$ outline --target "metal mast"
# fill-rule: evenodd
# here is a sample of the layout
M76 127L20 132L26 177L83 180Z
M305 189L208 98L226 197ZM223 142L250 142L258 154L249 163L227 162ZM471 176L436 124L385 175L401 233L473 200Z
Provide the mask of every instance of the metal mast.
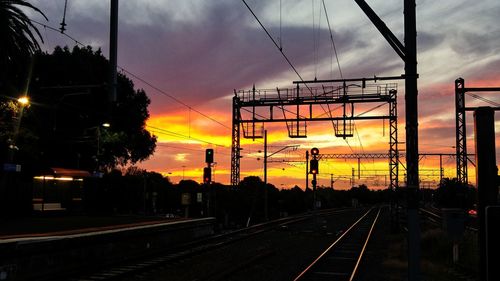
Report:
M405 64L405 103L406 125L407 182L408 200L407 212L408 216L408 231L409 235L408 244L408 270L409 280L420 280L419 264L420 258L420 231L418 223L418 191L419 187L418 164L418 102L417 97L418 93L417 82L418 75L417 71L416 22L416 0L404 0L404 46L364 0L354 0L356 2L384 37L397 54L401 57Z
M362 120L389 119L390 125L389 153L391 166L391 188L395 188L397 184L398 159L397 142L397 87L396 83L382 84L366 84L365 81L392 80L404 79L400 76L382 77L315 81L294 81L297 87L288 89L236 91L233 100L233 118L231 172L231 184L236 186L239 182L240 168L240 130L243 129L243 137L252 139L261 138L263 123L286 123L289 137L294 138L306 137L307 122L316 121L334 121L337 125L334 129L335 136L344 138L353 135L353 120ZM355 114L358 104L371 104L388 105L388 115L371 114ZM324 116L323 112L319 114L322 105L331 105L340 104L345 108L349 108L349 114L345 111L339 112L329 112L328 116ZM341 83L341 85L333 86L325 86L314 88L302 88L297 86L302 83ZM345 81L360 82L360 85L354 84L346 85ZM277 115L275 112L275 108L279 109ZM245 110L243 115L241 109Z
M240 112L240 100L235 91L235 96L233 97L232 124L232 135L231 158L231 184L233 187L238 185L240 180L240 157L241 159L240 152L241 148L240 147L240 124L239 120L241 119Z
M456 122L456 152L457 156L456 158L457 178L458 182L466 184L468 182L467 161L466 129L465 116L465 102L464 79L459 78L455 80L455 100Z

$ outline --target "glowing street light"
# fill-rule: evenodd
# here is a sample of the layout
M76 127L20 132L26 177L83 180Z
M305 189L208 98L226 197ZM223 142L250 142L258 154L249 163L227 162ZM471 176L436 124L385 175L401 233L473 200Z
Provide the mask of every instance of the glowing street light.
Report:
M9 146L9 162L13 162L14 161L14 157L15 151L19 149L16 144L17 140L17 136L18 136L21 123L21 121L24 109L26 107L29 105L29 98L26 96L22 96L17 99L17 100L20 106L20 109L18 115L17 120L15 124L14 130L10 145Z
M18 100L17 100L20 105L21 103L21 106L24 106L29 105L29 98L26 96L21 96L23 97L19 97Z

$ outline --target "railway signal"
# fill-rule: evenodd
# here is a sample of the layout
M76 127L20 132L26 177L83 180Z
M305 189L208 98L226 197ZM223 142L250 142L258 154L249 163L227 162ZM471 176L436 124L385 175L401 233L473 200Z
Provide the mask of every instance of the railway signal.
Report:
M313 148L312 148L310 152L311 152L312 158L310 161L310 168L309 173L315 175L319 173L319 160L318 162L319 149L315 147Z
M319 172L319 163L317 159L311 159L310 162L310 174L318 174Z
M205 158L205 162L208 164L210 164L214 162L214 150L212 149L206 149Z
M205 167L203 171L203 183L208 184L211 182L211 168L209 167Z
M313 176L313 178L311 182L312 183L313 191L313 210L316 210L317 206L318 208L319 206L316 201L316 196L317 176L316 176L319 172L319 160L318 162L319 149L315 147L310 150L312 158L310 161L310 171L309 171Z

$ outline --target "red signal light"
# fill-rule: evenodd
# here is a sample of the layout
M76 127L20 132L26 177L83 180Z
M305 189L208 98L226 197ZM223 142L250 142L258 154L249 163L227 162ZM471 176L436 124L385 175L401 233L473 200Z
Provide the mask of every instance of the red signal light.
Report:
M319 163L317 159L314 159L310 160L310 173L313 174L318 174L319 172Z
M203 183L208 184L211 182L211 168L209 167L205 167L203 171Z

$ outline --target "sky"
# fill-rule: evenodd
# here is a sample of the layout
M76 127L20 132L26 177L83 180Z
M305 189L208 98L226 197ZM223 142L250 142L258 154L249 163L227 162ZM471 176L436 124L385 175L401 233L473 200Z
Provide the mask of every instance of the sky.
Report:
M229 185L230 175L232 100L235 90L263 89L294 88L292 81L300 80L241 0L126 0L119 3L118 64L135 83L136 88L143 88L151 99L148 129L158 137L156 152L149 159L137 165L142 168L162 173L174 182L184 179L202 180L205 148L214 148L215 154L214 181ZM497 0L468 1L464 0L450 1L417 0L417 13L419 144L419 153L455 153L454 81L459 77L464 78L466 87L500 87L500 6ZM321 0L246 0L248 4L305 80L340 78L339 64L344 78L383 76L397 76L404 73L404 64L353 0L324 0L337 52L335 57L323 4ZM306 151L318 146L320 153L387 153L389 138L388 122L378 121L356 121L354 137L345 139L335 137L331 122L308 123L307 139L289 139L285 124L266 125L269 153L284 149L267 159L279 162L268 164L268 181L279 188L305 187L305 164L304 160ZM68 0L66 16L66 33L86 45L101 48L104 54L109 53L109 1L95 0ZM320 162L318 185L329 186L332 178L335 188L349 188L354 173L354 185L365 183L372 188L385 188L388 183L388 159L361 159L358 179L358 161L337 159ZM366 1L403 43L403 0ZM241 178L252 175L263 177L263 141L242 138ZM48 16L48 23L40 15L28 13L34 19L58 29L63 16L64 0L30 0ZM435 186L439 179L439 157L421 158L419 162L421 186ZM50 52L57 45L75 46L75 42L64 35L39 26L44 42L41 48ZM393 81L398 83L398 126L399 148L405 150L404 81ZM469 154L474 152L473 115L467 112L467 145ZM443 158L444 177L456 177L455 158L447 156ZM466 106L484 106L489 104L466 95ZM500 100L493 91L477 94L497 104ZM469 165L469 181L475 182L474 166ZM405 158L400 168L400 181L403 186ZM495 117L496 132L500 132L500 122ZM496 133L497 152L500 136ZM385 114L382 109L373 113Z

